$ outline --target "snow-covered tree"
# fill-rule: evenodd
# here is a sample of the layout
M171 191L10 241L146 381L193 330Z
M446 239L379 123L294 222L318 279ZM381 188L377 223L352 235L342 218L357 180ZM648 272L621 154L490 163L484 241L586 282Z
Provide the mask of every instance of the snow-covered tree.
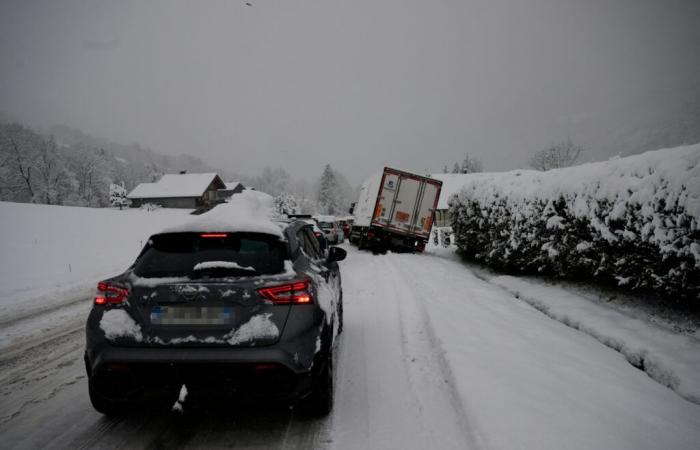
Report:
M318 200L319 212L323 214L335 215L341 213L341 204L342 202L340 188L336 175L330 165L326 165L319 181L318 190Z
M548 147L537 152L533 155L529 162L530 166L536 170L545 171L558 168L568 167L574 164L578 159L583 149L579 146L573 143L571 139L553 144Z
M90 147L82 143L78 143L65 149L63 153L67 155L66 163L72 170L75 180L75 188L70 204L93 207L103 207L109 205L109 191L110 185L114 179L124 179L116 177L117 167L122 165L106 154L103 150Z
M0 154L2 158L2 166L0 170L0 183L3 200L27 202L34 200L38 174L34 166L36 151L41 139L39 135L20 125L12 123L0 125Z
M110 206L114 207L118 207L120 210L124 208L129 206L131 202L127 197L127 193L128 194L123 182L119 184L110 183L109 192L109 198Z
M69 196L75 187L75 179L73 174L64 163L62 157L59 153L54 139L51 137L42 141L38 149L34 165L38 173L38 182L34 191L34 196L33 201L38 203L53 204L62 204L64 199Z
M481 161L467 153L461 164L459 162L455 162L451 171L451 173L460 174L481 172L483 168ZM450 173L446 164L443 169L443 173Z
M298 212L298 205L297 201L293 195L287 194L282 194L277 196L274 200L275 204L275 208L278 213L282 215L297 214Z
M459 173L465 174L470 173L476 173L482 171L482 165L481 161L467 153L464 160L462 162Z
M273 169L265 166L260 176L256 177L253 182L253 187L274 197L290 192L290 183L291 177L284 169L280 168Z

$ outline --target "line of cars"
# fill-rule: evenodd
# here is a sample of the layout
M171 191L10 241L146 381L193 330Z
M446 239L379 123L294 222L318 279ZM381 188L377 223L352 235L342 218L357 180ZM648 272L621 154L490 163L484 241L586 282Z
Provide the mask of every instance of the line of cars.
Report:
M325 238L329 244L334 245L342 244L349 235L353 219L351 218L339 218L334 216L322 215L317 215L312 217L323 233Z
M332 245L338 245L344 243L346 238L349 238L354 217L339 217L328 215L295 214L288 217L290 217L304 220L314 228L314 232L317 238L321 241L323 246Z
M271 220L255 218L230 205L221 205L190 222L152 236L134 262L124 273L100 282L87 320L85 361L91 402L96 410L107 415L127 413L135 404L177 398L178 393L200 398L233 396L238 401L294 403L305 413L316 416L328 414L333 406L333 356L337 337L342 331L342 287L338 262L346 257L346 251L338 247L325 247L317 233L323 229L305 219Z

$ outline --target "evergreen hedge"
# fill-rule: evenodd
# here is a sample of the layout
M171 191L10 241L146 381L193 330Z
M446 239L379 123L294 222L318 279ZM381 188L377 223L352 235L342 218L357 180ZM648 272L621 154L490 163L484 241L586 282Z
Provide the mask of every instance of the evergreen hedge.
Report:
M611 161L543 172L517 171L495 174L475 174L467 179L461 191L450 199L450 218L456 244L465 257L511 273L544 274L563 278L591 280L632 290L653 291L668 299L700 306L700 144L696 145L657 151Z

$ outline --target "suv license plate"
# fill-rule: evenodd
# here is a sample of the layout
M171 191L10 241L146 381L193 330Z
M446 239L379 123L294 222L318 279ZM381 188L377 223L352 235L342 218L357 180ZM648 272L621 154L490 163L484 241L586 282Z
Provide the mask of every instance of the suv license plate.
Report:
M155 325L223 325L232 323L232 308L228 306L219 307L169 306L154 306L151 311L150 316L151 323Z

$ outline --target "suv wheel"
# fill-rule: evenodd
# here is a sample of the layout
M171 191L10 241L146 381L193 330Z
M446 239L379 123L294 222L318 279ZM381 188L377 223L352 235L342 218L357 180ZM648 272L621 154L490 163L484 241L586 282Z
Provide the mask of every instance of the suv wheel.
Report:
M89 395L93 408L97 411L108 416L114 416L123 415L127 410L127 404L106 399L97 392L92 385L92 382L89 381Z
M340 298L338 308L338 334L341 334L343 330L343 298L342 287L340 293Z
M330 347L326 354L325 362L323 361L324 367L317 376L311 392L308 396L301 400L299 407L302 414L312 417L322 417L327 415L332 411L334 400L333 377L333 353Z

